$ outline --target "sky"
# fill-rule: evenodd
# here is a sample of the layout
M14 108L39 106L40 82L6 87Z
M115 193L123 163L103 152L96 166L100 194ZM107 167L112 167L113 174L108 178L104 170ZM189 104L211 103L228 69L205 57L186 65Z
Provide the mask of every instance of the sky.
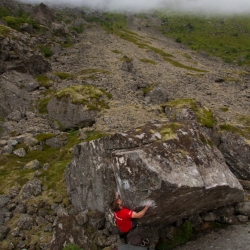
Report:
M250 13L250 0L42 0L18 0L21 2L31 3L38 4L42 2L49 5L54 4L58 5L65 4L73 6L87 6L95 9L108 10L114 10L133 11L137 12L144 11L149 11L161 8L165 5L172 8L176 10L185 11L191 11L201 13L219 14Z

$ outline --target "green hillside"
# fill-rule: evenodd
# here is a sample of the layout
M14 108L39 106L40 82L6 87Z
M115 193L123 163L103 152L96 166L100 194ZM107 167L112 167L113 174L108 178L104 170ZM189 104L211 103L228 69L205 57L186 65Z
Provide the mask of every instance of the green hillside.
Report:
M239 65L245 65L250 66L250 16L245 15L223 16L203 16L191 14L168 12L158 12L157 15L161 17L162 23L161 30L166 36L174 38L177 41L189 46L192 49L197 51L201 50L211 55L221 57L225 62L238 64Z

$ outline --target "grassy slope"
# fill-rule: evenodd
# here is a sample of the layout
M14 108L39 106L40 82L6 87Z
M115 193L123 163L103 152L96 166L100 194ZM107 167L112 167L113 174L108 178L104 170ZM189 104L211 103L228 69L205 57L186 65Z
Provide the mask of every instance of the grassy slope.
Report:
M208 53L208 54L220 57L226 62L231 63L235 63L239 65L245 65L250 66L250 17L246 15L222 16L203 16L179 13L167 12L159 12L158 15L162 20L162 25L161 30L165 35L173 38L178 42L184 43L194 50L202 50Z

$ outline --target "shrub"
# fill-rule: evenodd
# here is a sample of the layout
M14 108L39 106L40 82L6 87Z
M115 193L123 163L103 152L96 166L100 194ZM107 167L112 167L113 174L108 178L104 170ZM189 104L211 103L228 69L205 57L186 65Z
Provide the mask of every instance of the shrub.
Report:
M39 47L41 53L45 55L44 56L47 58L50 57L54 54L48 46L42 45L37 46Z

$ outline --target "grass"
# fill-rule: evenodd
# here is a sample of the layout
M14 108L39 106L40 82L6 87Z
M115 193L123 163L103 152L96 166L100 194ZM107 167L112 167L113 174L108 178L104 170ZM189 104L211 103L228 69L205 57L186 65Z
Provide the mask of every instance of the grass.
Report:
M74 79L75 77L76 76L70 73L64 72L51 72L56 75L62 80L70 79Z
M75 104L81 104L86 105L89 110L96 110L100 111L103 108L109 108L109 107L106 101L102 98L106 96L109 99L113 96L102 89L99 89L93 86L89 85L76 85L66 88L65 88L56 93L55 96L59 99L63 98L64 97L68 97L70 98L72 103Z
M42 151L28 151L24 158L19 158L13 154L7 155L0 155L0 189L2 194L8 191L11 187L16 186L21 186L27 182L34 174L34 170L27 169L23 170L23 167L29 162L35 159L37 159L42 165L46 163L50 164L49 170L47 171L40 170L41 174L40 173L39 178L42 182L45 190L53 189L62 194L66 195L64 180L64 171L67 164L71 161L72 157L72 153L71 149L74 145L78 143L78 134L70 132L67 136L68 136L68 142L65 146L60 149L54 149L44 145ZM51 138L52 134L38 135L37 139L42 140L46 138Z
M158 64L154 61L149 59L143 58L144 59L140 59L140 61L146 63L154 65L156 65Z
M36 77L36 79L40 84L40 86L47 88L48 88L52 86L52 81L49 79L44 75L40 75Z
M13 16L5 16L1 18L7 23L7 25L13 29L20 31L21 24L22 25L26 23L30 24L35 30L39 30L40 28L40 26L34 19L30 18L25 14L23 14L23 15L19 17Z
M46 114L48 113L47 109L47 105L51 99L54 95L55 94L55 90L47 90L43 92L43 98L38 99L37 102L36 106L39 113L42 114Z
M54 53L51 51L50 47L49 47L45 45L38 45L39 48L41 53L44 54L45 57L48 58L52 56L53 56Z
M219 127L219 131L225 131L230 132L234 134L237 134L247 139L250 139L250 126L247 126L243 128L242 127L238 127L234 125L228 124L220 124Z
M5 26L0 24L0 37L4 37L8 36L11 30L9 27Z
M89 132L91 131L86 131L85 133L87 136L86 142L87 140L88 142L94 140L99 139L103 137L108 135L107 133L103 133L99 131L93 131Z
M184 108L184 107L192 109L195 113L197 118L197 120L200 124L200 125L205 127L212 128L216 124L216 120L211 110L208 109L204 107L199 106L194 99L177 99L172 101L171 101L161 105L164 109L166 106L171 107L172 107L178 110Z
M239 65L250 65L250 42L249 38L250 26L250 17L246 15L208 16L204 16L192 14L187 14L167 11L165 12L158 12L158 16L162 19L162 24L161 29L162 33L169 37L173 38L178 42L185 44L195 51L204 51L210 55L221 57L225 62L238 64Z

